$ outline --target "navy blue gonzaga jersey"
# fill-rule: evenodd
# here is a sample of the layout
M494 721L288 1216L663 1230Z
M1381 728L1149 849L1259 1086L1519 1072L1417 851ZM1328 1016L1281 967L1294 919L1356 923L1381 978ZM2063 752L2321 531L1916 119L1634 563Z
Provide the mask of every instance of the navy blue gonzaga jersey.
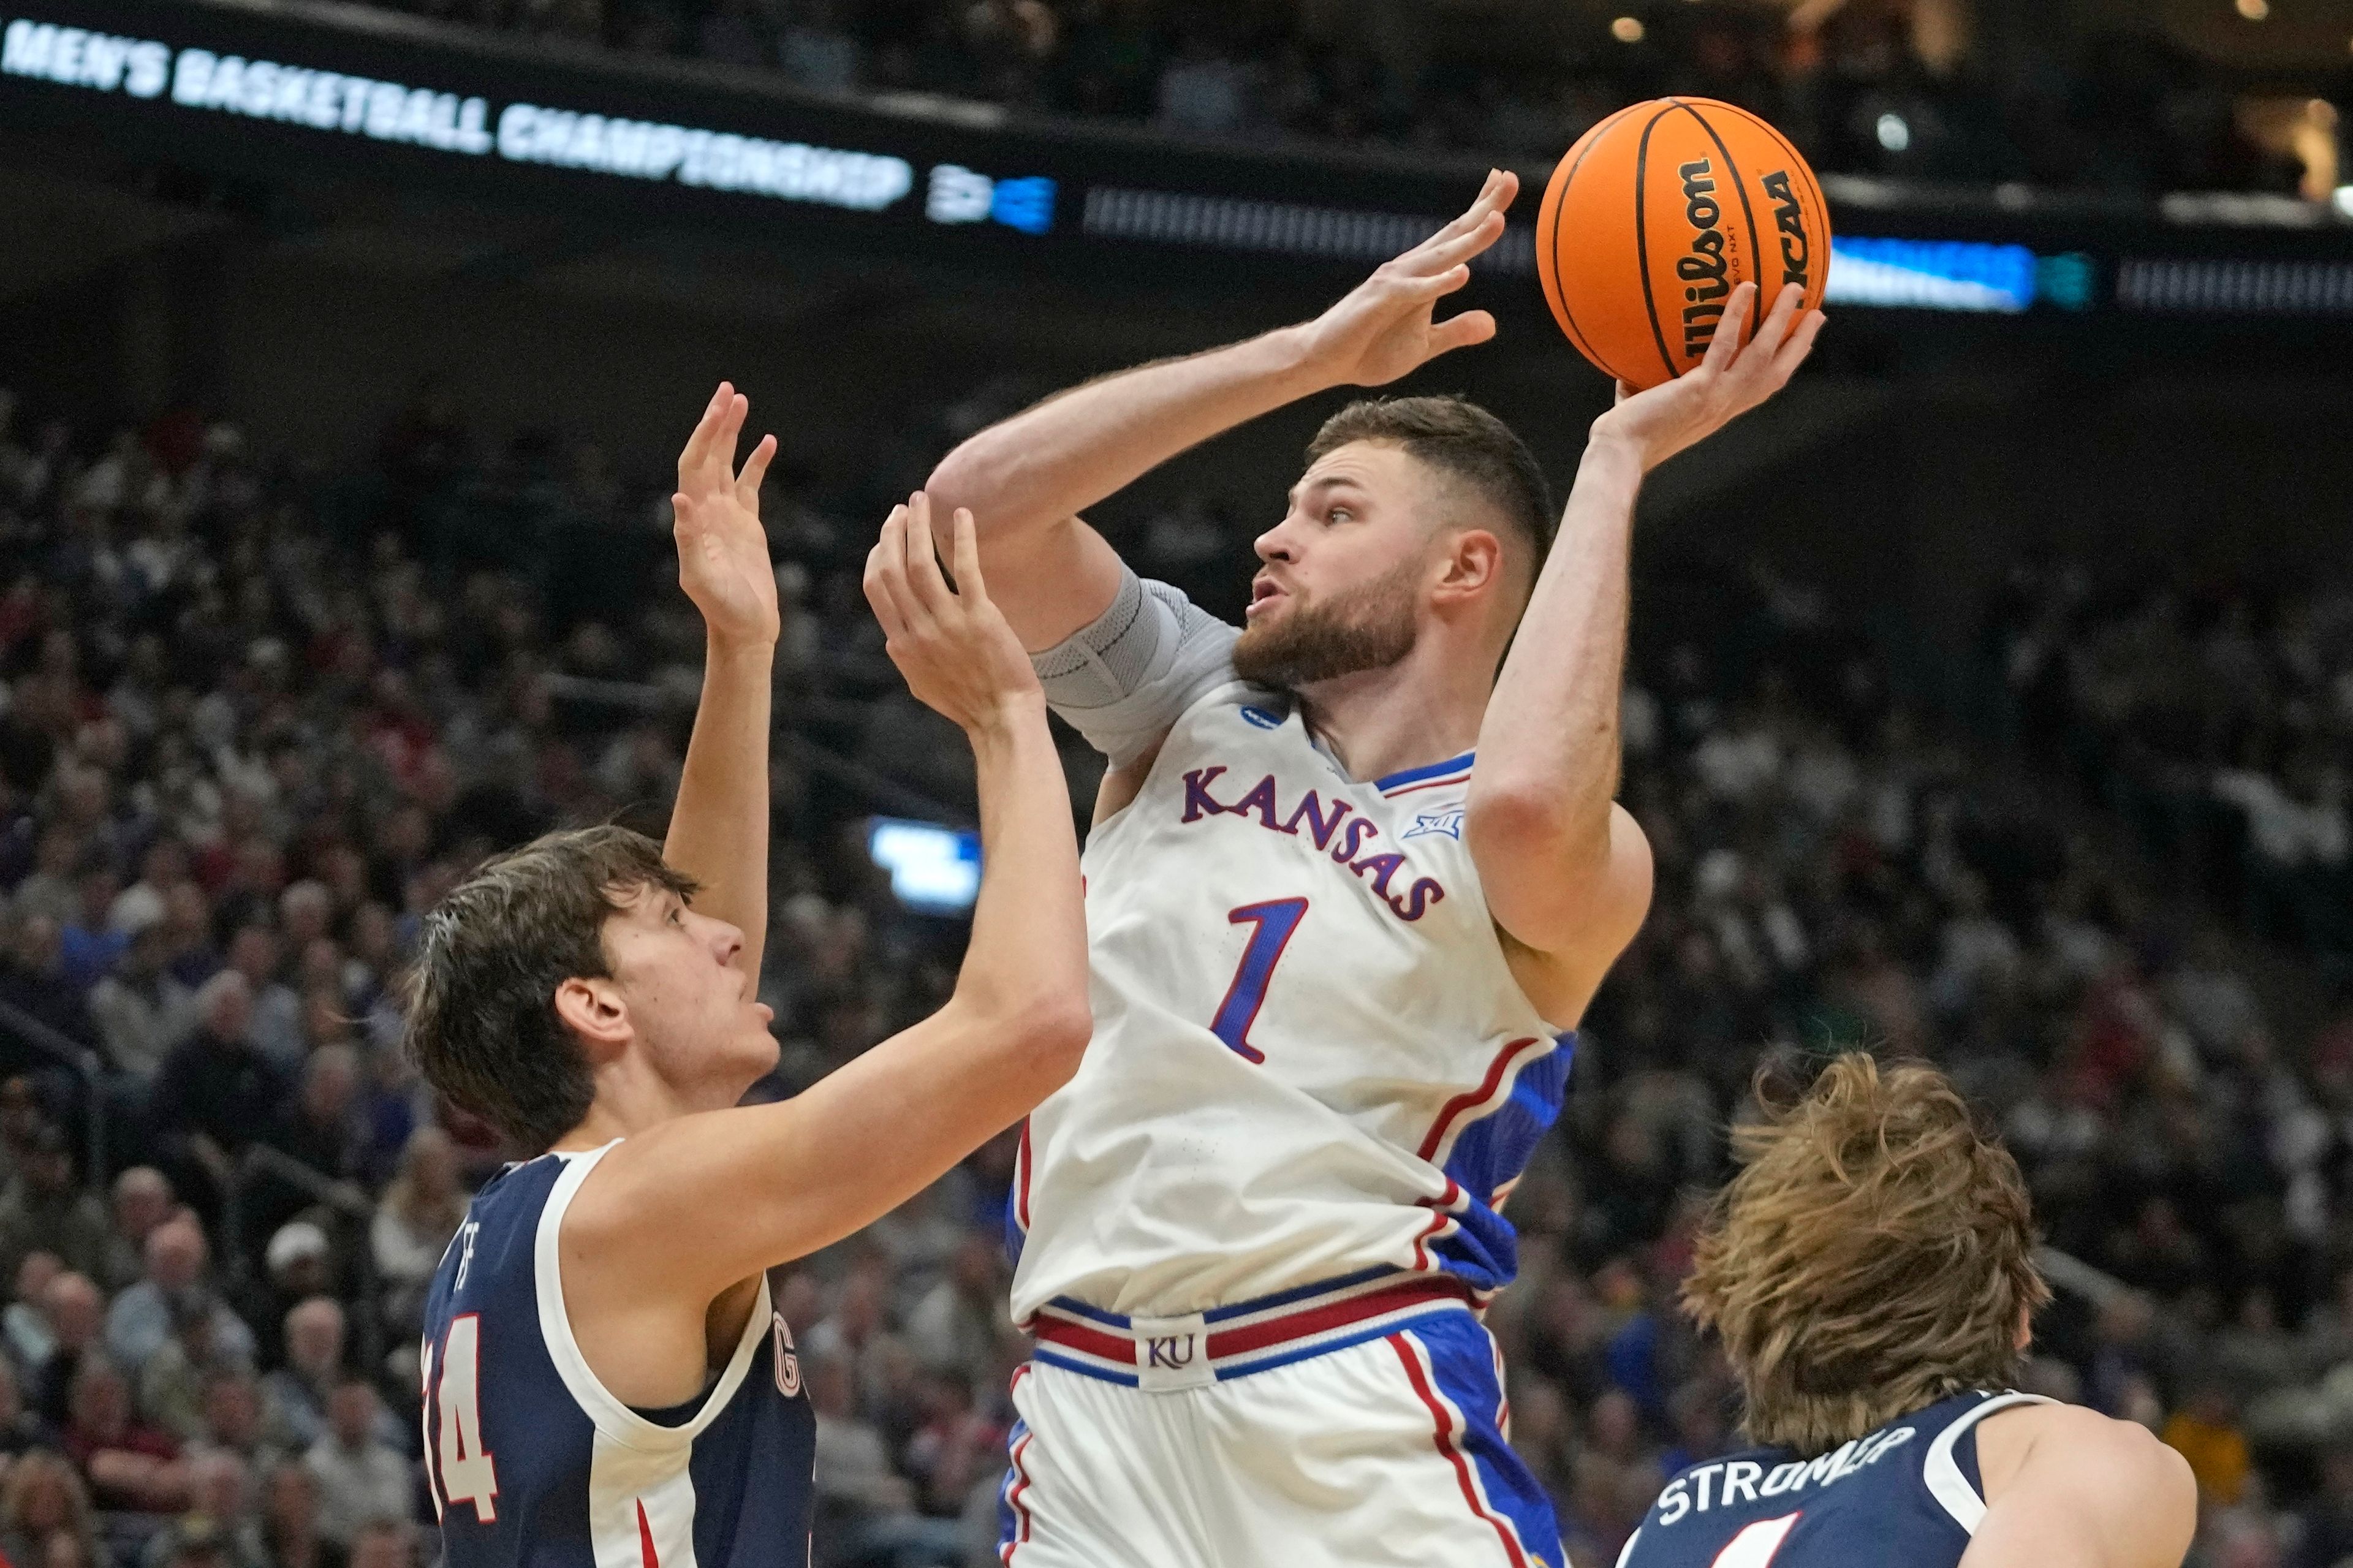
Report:
M1956 1568L1985 1511L1973 1430L1978 1421L1997 1411L2042 1400L2023 1394L1968 1392L1895 1420L1823 1456L1802 1461L1787 1449L1757 1448L1692 1468L1670 1482L1620 1558L1620 1568L1850 1568L1856 1564L1901 1564L1905 1568Z
M764 1279L750 1319L723 1371L703 1397L669 1410L638 1411L620 1403L593 1375L575 1343L563 1301L555 1244L567 1204L608 1146L586 1154L551 1154L505 1168L478 1193L431 1285L425 1310L423 1443L449 1568L780 1568L807 1562L815 1426L788 1333Z

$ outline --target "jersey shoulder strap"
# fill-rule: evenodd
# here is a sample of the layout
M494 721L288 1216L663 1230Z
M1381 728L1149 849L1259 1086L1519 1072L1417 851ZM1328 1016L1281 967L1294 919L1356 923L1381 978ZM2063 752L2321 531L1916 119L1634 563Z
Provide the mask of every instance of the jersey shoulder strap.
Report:
M1932 1498L1966 1532L1973 1536L1986 1513L1987 1504L1982 1493L1982 1471L1975 1480L1963 1469L1957 1453L1957 1441L1986 1417L1999 1412L2026 1405L2052 1403L2044 1396L2007 1391L1986 1398L1951 1421L1932 1439L1924 1458L1922 1478Z
M562 1281L560 1243L563 1219L580 1187L601 1159L619 1144L617 1139L594 1151L565 1157L565 1167L549 1191L535 1226L533 1277L539 1330L551 1363L574 1403L606 1437L646 1453L687 1447L726 1407L744 1381L755 1353L771 1326L772 1307L768 1279L761 1276L758 1294L729 1360L690 1418L676 1424L650 1419L612 1394L589 1366L574 1333Z

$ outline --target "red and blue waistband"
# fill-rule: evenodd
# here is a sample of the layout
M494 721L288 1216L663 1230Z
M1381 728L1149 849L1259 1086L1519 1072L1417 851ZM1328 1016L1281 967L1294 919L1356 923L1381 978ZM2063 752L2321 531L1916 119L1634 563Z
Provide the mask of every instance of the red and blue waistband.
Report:
M1201 1386L1318 1356L1388 1335L1407 1322L1437 1312L1469 1310L1476 1303L1472 1287L1451 1275L1409 1272L1382 1267L1238 1303L1171 1318L1124 1317L1061 1297L1041 1307L1029 1325L1038 1341L1034 1359L1042 1363L1132 1387L1161 1392Z

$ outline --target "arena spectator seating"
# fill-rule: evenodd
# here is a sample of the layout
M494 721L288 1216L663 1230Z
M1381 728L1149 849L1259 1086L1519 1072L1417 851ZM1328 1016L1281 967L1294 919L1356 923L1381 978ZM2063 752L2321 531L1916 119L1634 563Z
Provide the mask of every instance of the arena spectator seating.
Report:
M339 472L290 464L259 434L183 415L125 432L79 430L0 405L0 1552L15 1568L388 1568L432 1555L431 1515L415 1470L415 1332L421 1286L497 1152L480 1127L430 1100L398 1051L400 970L423 910L484 854L552 825L615 816L657 828L677 778L702 645L670 565L663 489L618 477L594 446L529 437L490 449L430 387L388 421L377 456ZM1930 708L1894 690L1887 656L1803 585L1756 571L1643 599L1626 712L1626 798L1658 848L1659 905L1585 1025L1568 1111L1514 1197L1523 1276L1492 1314L1510 1358L1515 1438L1560 1500L1579 1568L1608 1564L1667 1471L1729 1446L1729 1381L1674 1307L1694 1226L1757 1068L1855 1042L1943 1063L2000 1124L2031 1175L2062 1285L2028 1382L2151 1425L2191 1458L2206 1497L2202 1562L2325 1568L2353 1539L2353 1015L2332 989L2345 953L2344 745L2353 710L2353 597L2100 580L2084 563L2023 570L1984 610L1969 703ZM783 590L772 939L761 986L785 1051L766 1094L787 1094L936 1005L954 973L958 928L897 909L857 829L873 809L954 817L970 803L963 751L900 690L857 590L867 483L855 453L776 477L765 503ZM1006 1314L1000 1234L1012 1147L1001 1139L906 1208L794 1271L781 1296L819 1414L820 1563L905 1565L991 1561L1009 1373L1026 1351ZM1181 500L1136 533L1145 568L1215 592L1203 565L1247 545L1208 506ZM911 453L945 448L942 409L891 437Z

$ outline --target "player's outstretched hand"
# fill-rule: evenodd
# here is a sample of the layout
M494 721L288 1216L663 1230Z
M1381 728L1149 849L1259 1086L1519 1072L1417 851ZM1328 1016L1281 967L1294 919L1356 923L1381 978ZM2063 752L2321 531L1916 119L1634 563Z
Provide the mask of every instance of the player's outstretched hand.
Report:
M1676 379L1637 394L1620 383L1616 405L1595 421L1591 430L1594 441L1623 440L1639 452L1646 470L1709 436L1780 391L1809 354L1826 319L1819 310L1799 314L1804 290L1787 285L1753 339L1745 347L1736 348L1758 296L1753 280L1736 287L1703 363Z
M758 510L761 484L777 446L774 435L765 436L738 471L733 458L748 409L748 400L723 381L680 456L673 505L681 586L701 611L713 637L772 645L779 635L780 621L775 572Z
M865 594L886 634L886 649L917 699L970 731L986 729L1032 709L1043 712L1042 692L1025 649L987 595L980 565L971 511L958 508L953 518L953 588L944 577L935 553L930 497L919 490L889 515L868 558L863 582Z
M1490 248L1505 231L1504 213L1518 193L1518 176L1507 171L1492 171L1477 198L1464 213L1420 244L1388 262L1305 328L1308 359L1338 383L1370 386L1394 382L1440 353L1488 341L1496 331L1495 319L1486 310L1467 310L1440 322L1432 318L1439 299L1461 288L1470 279L1470 260Z

